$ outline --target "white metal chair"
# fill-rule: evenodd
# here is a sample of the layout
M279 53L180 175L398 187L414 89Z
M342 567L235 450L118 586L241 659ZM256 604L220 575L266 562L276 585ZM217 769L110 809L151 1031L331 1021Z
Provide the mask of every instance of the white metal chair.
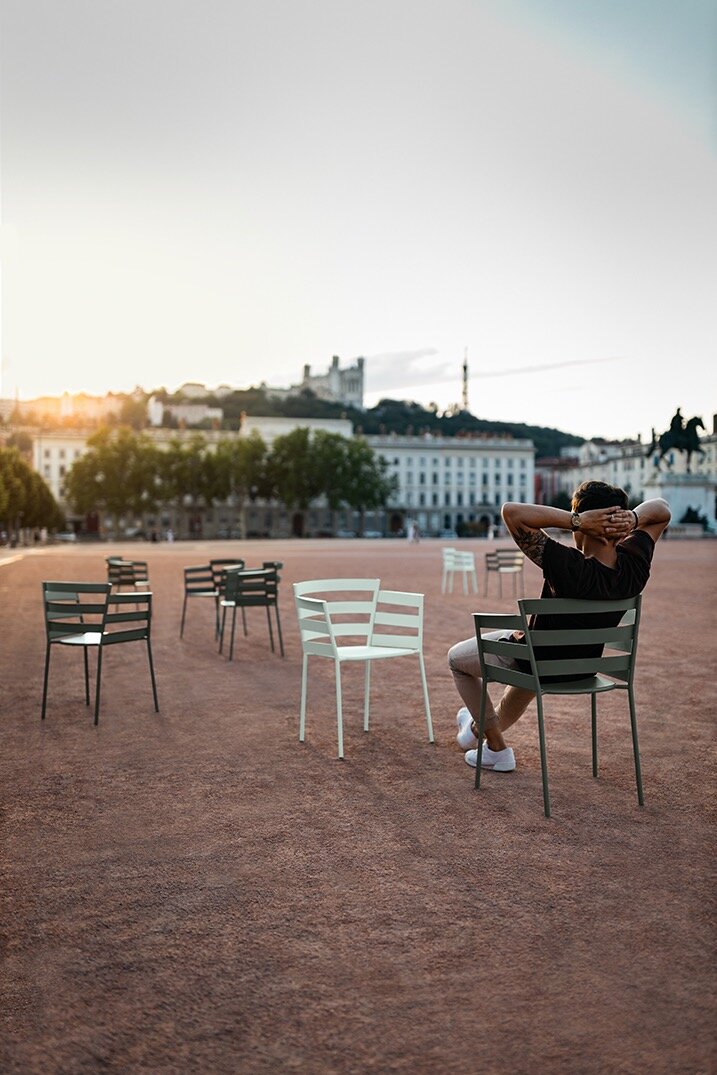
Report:
M365 662L364 732L369 730L370 669L372 661L395 657L417 656L420 669L429 742L434 742L434 738L422 648L423 634L423 594L381 590L379 579L321 579L293 584L303 652L299 740L304 742L309 655L330 658L335 664L338 753L340 759L344 758L341 673L342 661Z
M468 594L468 582L470 577L474 594L478 592L474 552L459 550L454 548L443 548L443 555L442 593L453 592L453 577L456 572L460 572L462 576L463 593Z

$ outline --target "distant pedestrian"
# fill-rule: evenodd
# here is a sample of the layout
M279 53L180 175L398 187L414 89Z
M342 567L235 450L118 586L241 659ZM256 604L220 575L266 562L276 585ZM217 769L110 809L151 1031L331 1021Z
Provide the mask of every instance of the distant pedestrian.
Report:
M174 542L174 533L171 527L167 529L166 538L166 539L168 543L170 543Z

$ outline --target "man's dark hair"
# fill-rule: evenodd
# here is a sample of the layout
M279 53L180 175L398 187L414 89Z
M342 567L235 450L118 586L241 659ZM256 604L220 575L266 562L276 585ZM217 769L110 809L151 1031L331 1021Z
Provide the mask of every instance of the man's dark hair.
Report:
M572 499L572 510L576 512L582 512L590 510L615 506L622 508L628 508L628 497L626 492L622 489L597 480L589 480L581 483L575 490Z

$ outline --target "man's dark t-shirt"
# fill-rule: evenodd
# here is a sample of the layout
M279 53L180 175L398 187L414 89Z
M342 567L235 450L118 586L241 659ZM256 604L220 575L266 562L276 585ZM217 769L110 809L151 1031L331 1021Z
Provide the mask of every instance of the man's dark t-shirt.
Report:
M616 545L617 561L615 567L611 568L592 557L587 558L578 550L548 538L543 551L543 567L544 583L540 598L569 598L585 600L618 600L636 596L643 590L649 578L654 542L646 531L636 530ZM622 613L601 613L575 616L562 615L531 617L531 628L546 630L569 630L616 626L622 617ZM564 647L560 654L561 659L585 658L602 654L602 645ZM536 658L556 659L558 655L555 649L543 649L536 647ZM583 675L544 677L545 682L585 678ZM518 660L519 670L530 672L530 667L527 661ZM522 640L522 633L515 640Z

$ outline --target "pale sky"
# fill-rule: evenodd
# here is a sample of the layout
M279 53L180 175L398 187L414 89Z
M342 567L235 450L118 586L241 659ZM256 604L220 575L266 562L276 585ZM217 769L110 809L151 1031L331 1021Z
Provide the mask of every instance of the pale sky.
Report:
M176 388L182 382L289 385L299 380L304 363L323 373L336 353L344 366L365 355L368 406L384 395L446 405L460 400L463 353L468 348L471 411L479 417L551 425L582 435L630 436L667 425L676 405L710 423L717 406L716 0L2 0L2 396Z

